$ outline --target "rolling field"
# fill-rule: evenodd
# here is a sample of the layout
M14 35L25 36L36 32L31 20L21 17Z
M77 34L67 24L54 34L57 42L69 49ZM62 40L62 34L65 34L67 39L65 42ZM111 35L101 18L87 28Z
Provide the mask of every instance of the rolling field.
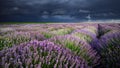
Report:
M88 24L77 24L79 23L73 24L64 24L58 23L60 24L4 24L0 25L0 68L119 68L120 66L120 24L111 24L113 23L107 24L100 24L96 23Z

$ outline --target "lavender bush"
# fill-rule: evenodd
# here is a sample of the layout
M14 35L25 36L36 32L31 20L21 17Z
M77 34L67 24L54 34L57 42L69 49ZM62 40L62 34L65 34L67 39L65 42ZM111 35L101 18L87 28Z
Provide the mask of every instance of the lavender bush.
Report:
M120 57L120 52L119 54L120 50L120 32L119 31L115 32L117 31L112 32L112 31L108 33L100 37L102 38L94 40L94 42L92 42L92 46L94 46L94 47L98 52L101 56L101 68L105 68L103 67L108 68L116 68L120 67L119 63L120 64L119 59L120 61L120 59L119 55Z
M76 56L73 54L68 50L60 46L54 44L54 43L47 41L40 41L40 42L35 40L30 42L29 42L25 44L22 44L18 46L15 46L6 50L4 50L0 51L0 67L5 68L10 68L8 67L13 68L90 68L84 60L78 56Z
M72 51L73 52L77 55L80 56L87 61L89 65L94 66L96 64L97 66L97 62L99 65L99 61L98 61L100 57L99 56L95 50L93 50L89 44L85 42L78 38L76 38L70 35L65 35L67 36L57 36L53 38L50 39L50 41L55 42L57 44L63 45L63 47L65 47Z
M10 33L12 34L6 34L5 36L1 36L0 39L0 50L5 49L3 48L11 47L16 44L19 44L25 42L30 41L30 36L26 34L14 33Z

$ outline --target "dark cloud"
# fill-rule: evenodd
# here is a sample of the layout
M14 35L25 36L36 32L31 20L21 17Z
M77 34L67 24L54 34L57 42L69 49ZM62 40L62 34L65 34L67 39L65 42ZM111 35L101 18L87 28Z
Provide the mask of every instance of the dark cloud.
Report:
M41 18L44 19L53 18L57 19L56 18L61 20L62 19L68 19L66 20L72 19L70 20L77 19L87 19L85 18L89 15L91 15L91 17L96 18L102 18L100 17L107 18L120 18L119 15L120 17L120 7L119 9L120 4L120 0L1 0L0 3L1 3L0 6L0 17L2 16L4 20L5 16L6 18L13 17L13 18L17 16L17 18L24 16L24 17L27 16L29 20L29 16L36 17L37 19Z

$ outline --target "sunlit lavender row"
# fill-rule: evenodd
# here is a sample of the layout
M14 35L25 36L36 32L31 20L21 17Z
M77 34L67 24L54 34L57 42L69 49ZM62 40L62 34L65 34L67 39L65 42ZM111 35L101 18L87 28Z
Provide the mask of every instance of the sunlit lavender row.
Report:
M120 24L80 24L78 23L74 24L70 23L72 24L4 24L0 25L0 68L119 68L120 66Z

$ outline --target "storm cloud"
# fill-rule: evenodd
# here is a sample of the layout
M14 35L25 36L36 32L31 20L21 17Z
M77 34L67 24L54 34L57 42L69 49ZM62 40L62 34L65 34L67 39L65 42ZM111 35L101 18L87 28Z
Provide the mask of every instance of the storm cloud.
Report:
M37 19L39 19L38 21L42 21L42 19L50 19L52 18L63 20L67 19L65 20L82 19L87 19L87 16L90 15L91 15L91 18L96 19L107 19L105 18L116 19L116 18L119 19L120 17L120 7L119 9L120 4L120 0L1 0L0 3L1 3L0 6L0 17L2 17L1 20L4 20L4 18L14 20L15 16L19 22L19 18L22 19L20 18L21 16L23 20L28 20L28 21L32 19L33 21ZM31 18L34 17L33 19ZM36 19L34 19L35 17Z

